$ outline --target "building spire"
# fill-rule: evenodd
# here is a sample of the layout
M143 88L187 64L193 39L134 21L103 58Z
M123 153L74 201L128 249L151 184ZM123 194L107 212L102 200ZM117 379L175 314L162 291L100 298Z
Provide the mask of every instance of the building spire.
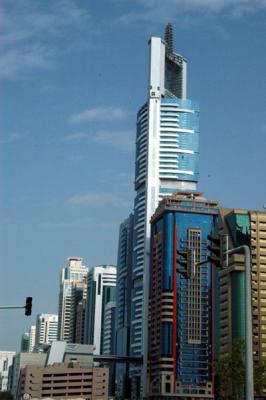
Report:
M168 23L165 28L165 37L166 53L168 54L173 52L173 31L172 24Z

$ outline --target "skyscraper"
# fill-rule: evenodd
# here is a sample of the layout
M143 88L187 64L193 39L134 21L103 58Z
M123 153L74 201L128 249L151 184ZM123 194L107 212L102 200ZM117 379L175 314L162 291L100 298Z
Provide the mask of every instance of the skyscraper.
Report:
M58 340L60 340L75 343L75 328L77 305L84 296L84 293L87 289L87 280L88 268L83 263L83 259L79 257L70 257L68 260L68 266L61 271L60 286L59 301L58 324Z
M35 347L36 349L40 349L44 344L49 344L56 340L57 340L58 330L58 315L52 314L38 314L36 320L36 332Z
M160 199L178 190L192 191L196 189L198 177L198 168L199 108L197 104L187 98L187 62L184 57L174 52L171 25L166 27L165 41L158 37L152 37L149 42L150 50L148 100L138 112L137 120L136 155L135 186L136 194L134 205L133 262L132 275L131 328L130 350L133 355L147 355L147 325L150 249L150 219L156 208ZM131 377L141 375L137 368ZM135 387L139 386L138 378L135 382Z
M214 285L215 269L207 259L209 254L207 237L211 232L218 215L218 202L208 200L202 197L200 193L193 193L179 192L163 200L152 218L151 237L151 270L149 308L149 330L148 377L149 399L171 398L175 399L202 398L214 399L214 389L213 384L214 370L213 366L214 356ZM187 254L188 265L181 266L178 261L181 257L180 253Z
M116 354L122 356L128 356L129 354L130 339L131 307L132 272L132 260L133 238L133 226L134 218L132 213L120 226L117 265L117 279L116 302L117 306L116 313ZM129 366L125 363L116 363L116 395L120 398L129 398L130 394L129 375Z
M103 350L103 345L104 331L103 331L105 316L106 304L116 300L116 266L108 265L103 265L101 266L96 266L91 269L88 274L87 299L85 321L85 331L84 340L87 344L91 344L95 345L95 354L102 354Z

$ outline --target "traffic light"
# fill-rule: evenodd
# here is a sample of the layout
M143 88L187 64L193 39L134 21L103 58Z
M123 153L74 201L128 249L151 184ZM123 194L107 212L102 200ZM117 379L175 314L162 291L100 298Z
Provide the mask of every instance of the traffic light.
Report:
M208 257L209 262L210 261L218 267L221 268L226 268L228 265L228 235L223 235L225 234L220 235L215 234L211 235L208 235L208 240L209 238L210 244L208 245L208 249L211 253L210 257L209 255Z
M213 235L215 234L211 235L208 235L207 237L210 242L210 243L207 247L211 254L211 255L208 256L208 260L214 264L218 267L221 267L221 256L220 237L217 235Z
M25 309L25 314L26 316L30 316L32 312L32 297L27 297L26 299L26 303L24 307Z
M177 259L177 263L181 266L185 268L177 271L187 277L189 280L191 276L192 264L192 253L191 249L186 249L188 250L178 250L177 253L177 255L181 256Z

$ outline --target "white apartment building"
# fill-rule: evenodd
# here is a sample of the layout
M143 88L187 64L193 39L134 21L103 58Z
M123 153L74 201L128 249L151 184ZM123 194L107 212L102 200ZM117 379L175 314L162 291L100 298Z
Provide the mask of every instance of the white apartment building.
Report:
M100 266L96 266L90 270L88 276L87 299L85 318L85 335L84 339L87 344L91 344L95 346L95 354L102 354L103 350L104 326L105 316L105 306L111 301L115 301L116 297L116 284L117 270L116 266L110 265L104 265Z

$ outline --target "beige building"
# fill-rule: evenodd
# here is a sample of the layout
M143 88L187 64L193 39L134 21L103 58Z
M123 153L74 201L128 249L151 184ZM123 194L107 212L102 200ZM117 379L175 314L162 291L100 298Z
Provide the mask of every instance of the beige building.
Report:
M21 372L16 398L20 400L25 393L29 394L33 398L51 398L55 399L68 398L80 398L88 400L108 400L108 382L109 372L107 368L82 368L78 366L73 367L69 367L62 363L58 363L51 366L26 366Z
M228 234L229 242L229 248L234 248L243 245L249 245L251 252L252 276L252 303L253 325L253 345L254 365L262 365L266 360L266 212L258 211L252 211L240 209L232 209L220 208L219 233ZM236 254L229 257L229 267L220 271L220 289L219 293L220 315L220 352L230 352L232 347L232 343L234 339L245 339L245 285L244 262L244 255L240 254ZM266 395L265 391L262 396Z

